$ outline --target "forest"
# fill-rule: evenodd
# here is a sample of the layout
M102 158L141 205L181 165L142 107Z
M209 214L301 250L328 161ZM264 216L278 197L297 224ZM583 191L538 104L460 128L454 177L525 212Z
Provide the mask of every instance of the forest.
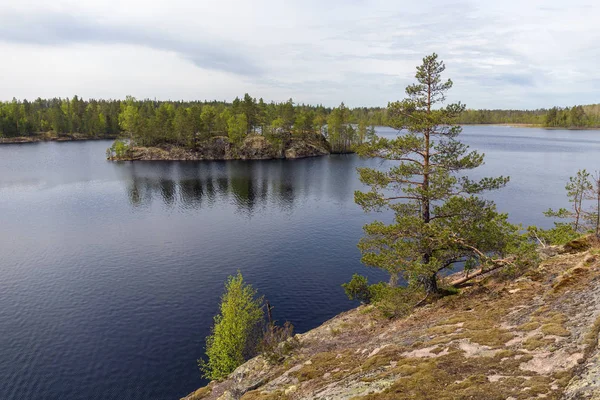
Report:
M555 107L548 109L524 110L477 110L469 109L464 111L459 117L457 122L461 124L521 124L534 125L551 128L564 128L573 129L596 128L600 127L600 104L595 104L591 105L578 105L571 107Z
M32 101L14 99L7 102L0 102L0 136L5 138L37 136L51 131L54 135L82 135L89 138L122 137L130 140L138 146L151 146L170 145L193 148L199 143L215 136L227 136L232 143L238 143L251 134L258 134L279 140L292 135L301 136L323 134L329 141L333 151L342 152L350 151L355 144L364 142L374 131L374 126L389 126L391 120L385 107L370 107L348 108L343 103L334 108L293 103L292 99L281 103L263 101L246 94L241 98L236 98L230 103L218 101L161 101L128 97L124 100L85 100L75 96L71 98L36 99ZM532 110L480 110L466 109L454 121L460 124L524 124L555 128L585 128L600 127L600 104L591 105Z
M0 103L0 138L36 136L46 132L52 132L58 135L81 134L91 138L111 137L118 136L131 140L138 146L150 146L171 145L193 148L199 143L215 136L227 136L232 143L239 143L246 135L259 134L272 138L284 138L291 135L302 136L322 133L327 137L334 151L343 152L349 151L352 145L364 141L367 136L374 133L374 125L385 125L385 110L381 108L358 108L350 109L343 104L334 108L296 104L291 100L279 103L257 100L246 93L241 99L237 98L231 103L212 101L174 101L138 100L130 96L123 100L83 100L76 96L72 98L38 99L32 102L16 100Z

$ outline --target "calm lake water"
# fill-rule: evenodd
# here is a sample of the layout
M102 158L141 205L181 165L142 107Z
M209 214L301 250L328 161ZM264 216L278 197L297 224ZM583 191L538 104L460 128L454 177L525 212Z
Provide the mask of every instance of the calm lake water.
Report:
M274 306L274 316L281 321L290 320L300 333L314 327L338 313L354 306L345 296L340 285L357 272L368 275L374 281L387 276L360 265L356 244L361 236L361 226L374 218L386 218L385 214L366 215L353 202L353 191L361 187L354 168L363 165L382 165L379 160L362 160L354 155L337 155L313 159L263 161L110 163L103 158L110 141L0 145L0 399L178 399L203 384L197 366L227 276L239 270ZM600 169L600 131L570 131L478 126L465 128L462 139L473 147L486 153L486 165L471 176L510 175L508 187L492 195L501 210L510 213L513 222L551 226L541 212L550 207L567 206L563 184L578 168ZM380 128L380 134L393 134L390 129Z

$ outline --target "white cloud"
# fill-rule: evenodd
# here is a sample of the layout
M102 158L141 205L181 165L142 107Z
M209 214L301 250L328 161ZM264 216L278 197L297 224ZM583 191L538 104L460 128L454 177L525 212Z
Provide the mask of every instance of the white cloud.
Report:
M434 51L448 64L447 75L456 82L450 99L459 99L474 108L531 108L582 103L600 102L596 92L597 76L600 6L582 1L572 1L568 5L561 1L467 1L452 3L443 0L405 1L315 1L211 1L173 0L162 2L135 0L78 1L70 0L48 2L30 0L0 4L0 99L69 96L123 98L126 94L159 99L230 99L247 91L257 97L279 101L292 97L299 102L335 105L343 101L352 106L385 104L403 96L403 87L412 81L415 67L423 56Z

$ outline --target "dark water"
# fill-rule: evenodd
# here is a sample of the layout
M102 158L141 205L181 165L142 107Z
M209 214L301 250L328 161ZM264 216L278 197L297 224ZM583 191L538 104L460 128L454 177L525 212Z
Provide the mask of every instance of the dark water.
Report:
M42 398L47 399L177 399L202 385L195 361L203 354L203 342L215 314L225 278L239 270L275 306L274 313L278 320L291 320L299 332L307 330L351 306L340 287L355 271L369 275L372 280L385 279L385 275L361 266L355 245L361 235L361 225L380 215L366 215L352 202L353 191L360 187L354 168L361 165L380 165L380 160L362 160L353 155L284 161L173 163L109 163L103 159L108 142L75 142L0 146L0 399ZM466 127L463 140L487 154L486 164L476 175L511 175L510 186L493 195L501 210L510 212L512 221L550 226L541 213L546 208L565 206L564 182L580 168L599 169L600 131L553 131L496 127Z

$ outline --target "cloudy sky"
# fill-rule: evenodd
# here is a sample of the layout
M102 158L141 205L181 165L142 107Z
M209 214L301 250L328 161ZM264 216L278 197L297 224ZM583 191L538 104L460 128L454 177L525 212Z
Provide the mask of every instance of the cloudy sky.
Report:
M342 101L351 106L385 106L388 101L403 98L403 87L412 82L415 67L424 55L437 52L447 65L446 75L456 83L449 99L462 101L472 108L532 108L600 102L600 7L596 1L510 0L449 1L443 0L378 1L364 0L168 0L21 0L0 2L0 99L71 96L77 94L85 98L123 98L129 94L140 98L229 100L246 92L266 100L282 101L291 97L297 102L336 106Z

